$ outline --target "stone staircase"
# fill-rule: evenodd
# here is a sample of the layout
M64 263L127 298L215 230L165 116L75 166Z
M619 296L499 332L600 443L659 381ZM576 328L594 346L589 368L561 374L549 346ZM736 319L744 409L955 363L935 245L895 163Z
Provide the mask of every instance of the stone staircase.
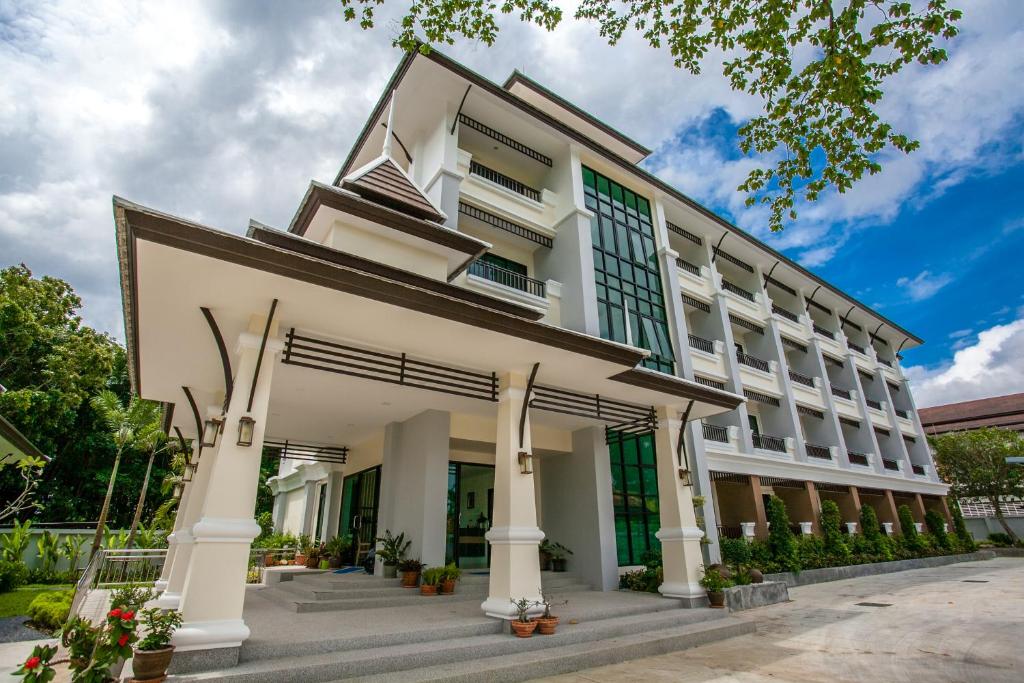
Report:
M295 630L289 637L254 637L242 644L237 667L173 676L172 681L227 681L237 683L354 681L519 681L678 650L754 631L753 622L729 616L724 610L679 608L675 601L648 595L594 592L571 574L544 574L544 590L570 602L559 611L563 620L556 635L519 639L509 634L507 623L482 617L476 606L486 597L487 576L464 575L455 595L425 598L393 581L361 576L302 576L258 592L258 598L274 601L281 620L275 623L278 631ZM333 614L294 614L294 612L337 611L337 619L366 625L365 631L349 629L339 635L331 635L324 620L334 620ZM318 628L294 627L314 618ZM299 621L289 623L288 614Z

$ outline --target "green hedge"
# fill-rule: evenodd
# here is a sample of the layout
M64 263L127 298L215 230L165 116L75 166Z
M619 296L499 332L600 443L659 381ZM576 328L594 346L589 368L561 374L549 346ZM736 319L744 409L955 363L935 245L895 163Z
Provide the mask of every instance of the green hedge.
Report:
M53 631L61 628L68 618L73 597L74 590L66 591L48 591L37 596L30 604L28 608L28 615L31 621L39 628Z
M24 563L20 562L13 562L5 560L0 560L0 593L6 593L14 590L23 585L27 582L28 574L28 570Z

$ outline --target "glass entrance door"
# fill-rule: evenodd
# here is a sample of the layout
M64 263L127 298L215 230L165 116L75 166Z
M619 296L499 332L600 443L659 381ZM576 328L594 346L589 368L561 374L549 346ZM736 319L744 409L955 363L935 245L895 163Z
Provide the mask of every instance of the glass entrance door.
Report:
M446 562L454 562L460 569L486 569L490 562L490 548L484 535L491 526L493 508L494 466L451 462L449 466Z
M343 485L340 527L342 534L351 535L354 548L358 551L362 543L364 551L373 545L377 535L377 515L380 480L380 467L378 466L343 478Z

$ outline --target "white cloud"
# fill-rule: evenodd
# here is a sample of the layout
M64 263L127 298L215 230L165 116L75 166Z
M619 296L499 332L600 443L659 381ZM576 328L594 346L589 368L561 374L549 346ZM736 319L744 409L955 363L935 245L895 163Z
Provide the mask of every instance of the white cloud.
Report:
M897 286L904 288L912 301L917 302L925 300L931 297L953 280L952 276L948 274L934 274L926 269L913 278L901 277L896 282Z
M905 370L919 408L1002 395L1024 391L1024 317L1009 324L994 326L979 333L976 342L957 351L950 363L931 369L921 366L909 366Z
M948 337L952 339L957 339L969 336L974 330L968 328L957 330L949 333Z

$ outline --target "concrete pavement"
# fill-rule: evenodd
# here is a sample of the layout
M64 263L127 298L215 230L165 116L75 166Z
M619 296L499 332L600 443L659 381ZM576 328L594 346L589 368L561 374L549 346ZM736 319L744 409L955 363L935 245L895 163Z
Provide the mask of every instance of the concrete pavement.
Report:
M756 620L757 633L683 651L538 680L548 683L723 681L760 682L764 681L893 682L1011 682L1024 681L1024 558L1001 558L795 588L790 591L792 602L744 612L741 618ZM869 606L856 603L872 603L889 606Z

